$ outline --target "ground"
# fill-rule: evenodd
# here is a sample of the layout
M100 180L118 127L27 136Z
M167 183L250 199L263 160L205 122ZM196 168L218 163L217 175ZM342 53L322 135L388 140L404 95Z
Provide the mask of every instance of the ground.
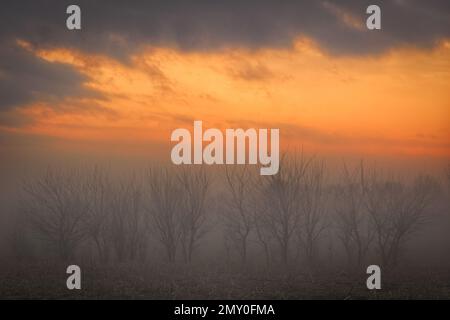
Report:
M118 264L100 267L80 265L82 272L82 290L67 290L66 285L66 266L62 264L40 263L22 263L13 265L3 264L0 270L1 277L0 298L5 299L179 299L450 299L450 270L443 270L423 268L382 276L382 290L367 290L365 275L355 276L343 271L333 272L320 272L320 275L291 270L285 273L249 270L242 272L233 271L234 267L202 266L202 268L195 267L154 264Z

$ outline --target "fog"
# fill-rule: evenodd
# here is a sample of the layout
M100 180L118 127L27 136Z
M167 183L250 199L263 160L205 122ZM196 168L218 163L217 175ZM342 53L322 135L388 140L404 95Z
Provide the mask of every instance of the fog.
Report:
M2 297L64 297L65 268L71 264L81 265L90 287L85 293L88 297L194 298L282 298L288 295L292 298L371 298L370 292L364 289L366 268L373 263L382 267L390 294L403 298L424 295L431 297L445 297L445 285L448 281L450 243L449 174L445 161L420 159L406 163L401 159L393 159L324 156L295 152L285 155L276 176L259 176L257 166L175 166L167 163L164 158L128 157L97 153L75 157L69 153L60 152L58 156L36 152L33 158L18 154L5 155L1 168L1 249L2 273L8 284L1 291ZM38 282L56 280L61 282L60 287L47 286ZM430 291L430 277L440 284ZM176 292L164 285L168 281L178 288ZM49 279L38 279L38 275L45 270ZM141 277L139 285L132 281L133 276ZM118 279L124 282L125 290L117 284ZM328 288L329 283L335 283L333 291ZM107 290L114 290L114 295L108 295Z

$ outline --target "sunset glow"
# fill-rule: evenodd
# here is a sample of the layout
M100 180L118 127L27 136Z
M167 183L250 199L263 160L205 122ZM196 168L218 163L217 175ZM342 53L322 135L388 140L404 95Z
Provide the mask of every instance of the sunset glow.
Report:
M448 157L450 153L448 142L450 136L448 94L450 90L450 42L442 42L433 49L399 48L381 55L358 57L329 55L310 39L301 38L289 49L264 49L259 50L227 49L211 52L186 52L174 49L148 47L123 63L104 56L87 55L61 48L33 51L36 56L51 62L62 62L73 66L90 80L84 85L99 92L101 97L82 97L58 102L58 108L48 103L28 105L14 111L30 119L29 124L15 130L25 133L44 135L83 141L109 141L140 144L144 147L150 141L169 145L170 131L180 126L192 125L193 120L202 118L206 125L222 128L229 127L271 126L281 128L282 147L303 146L314 152L344 152L378 154L415 154ZM27 50L34 50L25 42L18 43Z

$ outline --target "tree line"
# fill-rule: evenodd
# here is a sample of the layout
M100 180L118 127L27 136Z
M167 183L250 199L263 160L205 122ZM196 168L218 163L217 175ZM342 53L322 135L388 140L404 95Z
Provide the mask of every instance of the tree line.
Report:
M344 164L335 182L331 181L324 161L315 157L306 157L302 153L282 156L278 175L262 176L251 166L227 166L224 171L213 172L202 166L153 166L140 174L134 174L122 179L113 178L107 171L97 167L86 170L66 170L49 168L41 176L24 181L20 205L21 220L34 240L38 239L47 245L57 258L63 261L72 259L81 245L88 245L96 252L95 256L99 263L137 261L149 256L149 241L157 240L164 252L166 260L173 263L179 260L188 263L193 262L199 247L205 244L208 233L223 232L223 246L244 265L248 262L251 244L257 243L257 252L268 267L281 264L285 266L300 261L311 269L320 263L320 253L325 235L332 235L332 241L339 244L345 254L348 266L352 268L360 267L370 259L386 267L394 267L398 264L407 243L431 218L429 210L440 189L439 183L433 177L420 175L408 182L394 176L366 167L363 163L350 167Z

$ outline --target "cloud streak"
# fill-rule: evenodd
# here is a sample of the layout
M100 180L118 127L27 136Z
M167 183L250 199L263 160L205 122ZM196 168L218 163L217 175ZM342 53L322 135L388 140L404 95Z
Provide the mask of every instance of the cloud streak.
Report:
M99 94L88 88L83 85L87 80L87 77L81 74L71 66L60 63L50 63L19 47L14 44L2 45L0 52L0 111L7 111L15 107L25 105L35 100L43 102L48 101L54 102L70 96L79 97L99 97Z
M301 35L313 38L322 46L331 52L343 54L366 54L381 51L403 43L421 46L431 45L438 39L450 36L450 5L448 1L432 0L426 2L418 0L384 2L380 5L382 9L382 31L378 32L354 27L365 25L365 10L373 1L358 0L336 1L319 1L305 0L287 1L249 0L207 1L203 0L191 1L174 0L170 1L76 1L82 9L82 30L78 32L71 32L65 29L65 7L69 4L65 1L46 0L42 1L17 1L7 0L0 15L2 27L0 33L0 37L22 37L36 45L74 47L87 51L100 52L118 57L122 57L143 45L172 46L187 50L209 50L223 47L238 46L252 48L289 46L295 38Z
M48 0L40 1L23 0L19 1L8 0L3 2L0 14L0 38L1 48L0 78L1 110L28 103L35 99L59 98L72 95L88 95L93 93L82 86L86 78L73 68L60 64L45 62L13 46L18 39L28 42L35 48L67 48L91 54L103 54L127 63L131 54L146 46L175 47L180 50L201 51L233 47L241 47L253 49L286 47L291 46L296 38L303 36L311 38L330 54L347 55L375 54L399 45L430 46L440 39L448 37L450 32L450 5L448 1L433 0L425 2L417 0L393 1L382 4L382 32L373 32L357 26L365 25L365 8L372 2L355 0L343 1L289 1L247 0L210 1L200 0L191 2L178 0L168 1L77 1L82 10L82 30L73 32L66 29L65 25L67 1ZM242 71L240 75L245 78L259 78L268 74L262 69L253 67Z

